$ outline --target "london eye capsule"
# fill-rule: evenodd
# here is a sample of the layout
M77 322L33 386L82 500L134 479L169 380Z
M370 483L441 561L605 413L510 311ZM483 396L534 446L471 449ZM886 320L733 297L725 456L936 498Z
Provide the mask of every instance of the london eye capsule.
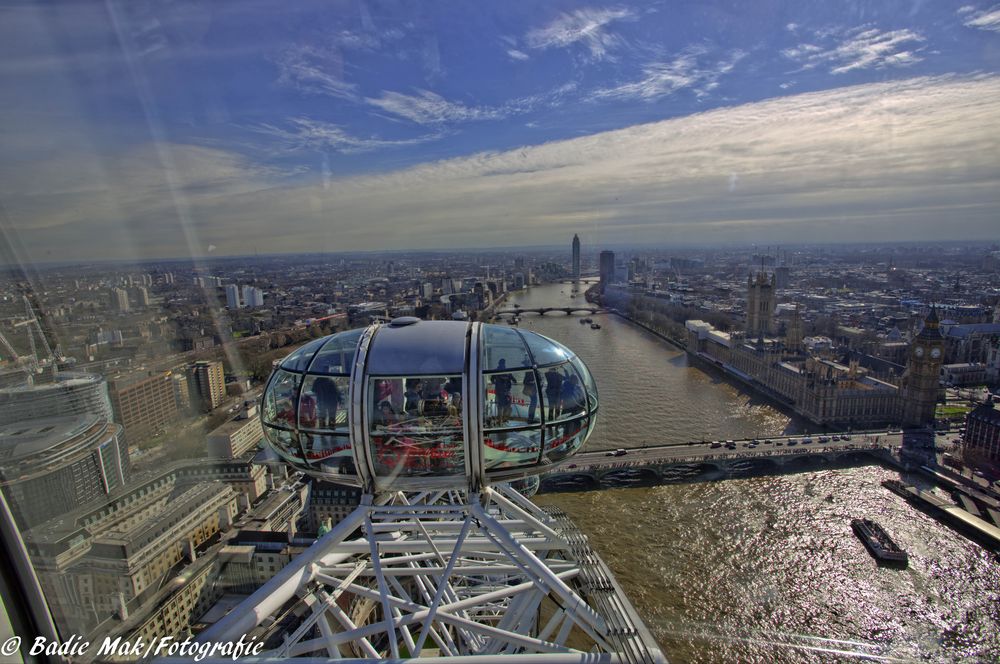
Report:
M261 416L266 439L279 456L295 468L322 479L362 487L369 491L462 488L476 489L486 484L515 480L539 474L579 450L593 429L598 408L596 384L584 363L566 347L537 333L505 326L459 321L424 321L406 316L384 324L343 332L310 342L287 356L272 373L264 393Z

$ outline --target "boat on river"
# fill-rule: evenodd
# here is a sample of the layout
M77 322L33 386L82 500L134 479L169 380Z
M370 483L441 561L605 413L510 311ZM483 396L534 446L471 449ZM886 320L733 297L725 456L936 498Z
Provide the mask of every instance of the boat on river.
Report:
M897 564L904 566L908 566L908 554L898 546L878 523L868 519L853 519L851 523L853 530L872 555L877 560L881 562Z

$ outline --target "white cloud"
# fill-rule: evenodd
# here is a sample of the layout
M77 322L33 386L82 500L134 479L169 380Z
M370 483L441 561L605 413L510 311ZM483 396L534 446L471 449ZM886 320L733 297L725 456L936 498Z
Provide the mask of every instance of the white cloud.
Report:
M643 68L643 76L639 79L612 87L599 90L594 93L595 98L636 99L651 101L684 89L692 89L697 96L702 97L718 86L720 78L732 71L736 64L746 56L745 52L737 50L730 53L720 60L712 57L704 47L696 47L687 49L668 61L647 63Z
M631 20L635 18L635 14L630 10L624 8L606 9L598 9L586 8L564 13L544 27L530 30L525 37L526 44L533 49L566 48L579 43L587 48L592 59L602 60L608 57L608 52L620 44L622 40L607 28L614 21Z
M391 91L383 91L379 97L364 99L366 103L384 112L420 125L441 125L461 122L504 119L511 116L525 113L540 107L552 107L561 104L568 93L576 89L576 83L571 82L542 93L511 99L497 106L471 106L448 100L433 92L426 90L418 90L416 94L407 94Z
M415 94L411 95L390 91L383 91L380 97L365 99L366 103L388 113L411 121L418 124L439 124L500 118L504 116L504 110L485 107L473 107L450 101L431 91L420 90Z
M164 166L148 148L96 164L92 154L65 155L0 168L0 190L21 241L33 257L183 255L191 251L184 238L196 238L196 246L217 245L219 254L253 251L326 251L503 246L560 242L583 230L600 242L668 243L841 241L852 238L871 241L995 238L1000 195L1000 129L994 119L1000 103L1000 76L968 78L920 78L791 96L498 153L481 153L379 174L293 180L222 151L173 145L179 187L166 188ZM174 191L181 191L194 231L179 234Z
M304 92L318 94L326 94L336 97L353 100L358 98L356 85L345 81L343 74L344 62L337 51L326 51L311 47L298 47L287 51L277 60L279 71L278 83Z
M511 59L521 61L525 61L529 59L529 56L525 53L515 48L507 49L507 54Z
M918 54L924 49L920 45L926 40L921 33L908 29L884 31L866 25L848 30L834 28L814 31L814 36L825 45L806 42L782 51L783 56L800 62L803 69L811 69L821 66L828 66L831 74L841 74L860 69L909 66L924 59Z
M967 27L991 31L996 32L1000 32L1000 5L996 5L986 10L979 10L970 6L964 6L958 10L958 14L966 17L963 24Z
M364 152L380 149L419 144L441 138L441 133L431 134L409 139L400 139L392 140L373 137L359 137L350 134L337 125L308 118L291 118L285 127L266 124L256 128L258 132L279 140L287 150L298 150L302 149L323 151L330 150L347 154Z

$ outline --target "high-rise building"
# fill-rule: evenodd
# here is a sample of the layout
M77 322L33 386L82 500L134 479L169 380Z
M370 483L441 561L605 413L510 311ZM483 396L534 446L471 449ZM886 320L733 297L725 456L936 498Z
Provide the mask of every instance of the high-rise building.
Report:
M942 362L943 338L939 328L939 321L936 311L933 307L925 320L923 328L914 338L911 344L905 373L902 378L902 422L904 426L919 426L934 423L940 380L940 367Z
M746 333L748 337L759 338L771 334L773 330L773 318L776 308L776 284L774 274L769 279L764 272L758 272L756 280L752 274L748 276L748 291L746 313Z
M605 250L600 252L599 262L600 276L600 282L602 286L606 286L614 281L615 263L615 255L613 251Z
M178 411L183 414L188 414L191 410L191 405L190 388L188 378L186 374L182 372L172 372L173 390Z
M52 379L43 381L44 376L35 377L30 383L0 388L0 422L6 423L60 416L86 414L98 415L109 421L113 419L113 412L107 385L103 377L94 374L61 372Z
M116 421L124 426L127 439L132 444L155 435L176 424L178 410L174 392L174 384L170 370L158 372L141 372L113 378L109 382L110 397Z
M252 286L246 285L242 287L242 303L244 307L253 308L263 306L263 291Z
M208 411L220 406L225 396L225 381L223 363L218 361L199 361L192 366L189 376L189 381L192 387L192 396L202 410Z
M227 306L230 309L236 309L241 308L241 304L239 288L236 284L230 284L225 287Z
M578 235L575 234L572 243L572 275L574 280L579 280L581 271L580 256L580 241Z
M148 307L150 303L150 299L148 291L146 287L141 286L137 288L137 297L139 305L143 307Z
M0 426L0 483L22 529L27 529L103 497L124 486L130 477L127 447L120 439L122 428L102 416L88 414L46 418Z
M128 295L126 290L122 288L114 288L112 291L112 304L117 311L122 312L128 312L130 308Z

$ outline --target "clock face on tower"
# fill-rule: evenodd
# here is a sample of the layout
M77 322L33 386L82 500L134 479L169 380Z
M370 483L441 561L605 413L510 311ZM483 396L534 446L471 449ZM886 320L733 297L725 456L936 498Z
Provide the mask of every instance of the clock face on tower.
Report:
M916 357L920 358L923 357L924 353L924 348L921 346L917 346L914 352Z
M931 357L935 359L938 359L941 355L941 349L939 348L933 348L931 351Z

